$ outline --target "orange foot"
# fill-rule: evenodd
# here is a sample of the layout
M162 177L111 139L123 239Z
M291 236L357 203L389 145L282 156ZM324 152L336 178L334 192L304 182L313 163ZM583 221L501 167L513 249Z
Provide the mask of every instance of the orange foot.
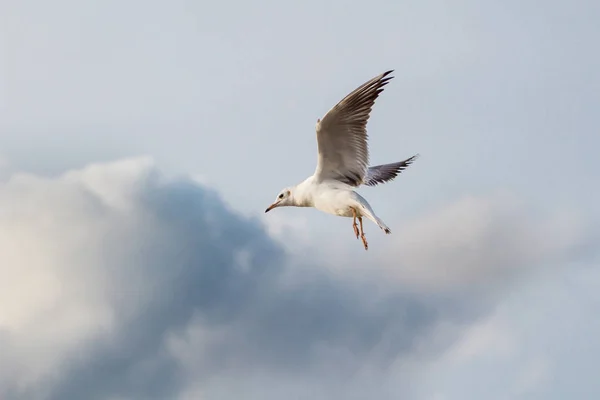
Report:
M354 221L353 225L354 233L355 233L357 240L359 237L359 231L358 226Z
M364 235L363 233L360 237L361 237L365 250L368 250L368 243L365 236Z

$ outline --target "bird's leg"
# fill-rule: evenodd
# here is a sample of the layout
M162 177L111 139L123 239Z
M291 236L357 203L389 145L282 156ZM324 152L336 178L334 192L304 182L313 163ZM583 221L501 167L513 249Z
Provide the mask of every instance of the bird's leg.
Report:
M362 217L358 217L360 225L360 236L362 240L365 250L368 250L368 243L364 234L363 224Z
M356 210L353 208L351 208L353 216L353 227L357 240L359 237L359 233L358 226L356 222L357 214L356 215Z

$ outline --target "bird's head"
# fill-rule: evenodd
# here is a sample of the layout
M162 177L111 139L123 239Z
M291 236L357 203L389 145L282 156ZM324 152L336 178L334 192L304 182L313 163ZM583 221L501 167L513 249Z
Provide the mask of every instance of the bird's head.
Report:
M293 206L292 188L287 187L280 191L275 200L265 211L265 213L273 209L278 207L289 206Z

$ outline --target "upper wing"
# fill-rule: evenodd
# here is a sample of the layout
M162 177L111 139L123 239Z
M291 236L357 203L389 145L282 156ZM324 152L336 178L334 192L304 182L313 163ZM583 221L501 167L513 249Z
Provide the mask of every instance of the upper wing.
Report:
M364 179L364 185L370 186L374 186L378 184L387 182L392 180L402 171L416 160L420 156L417 154L403 161L394 163L375 166L368 168L367 173Z
M318 162L314 176L319 180L334 179L353 186L358 186L362 183L367 172L369 160L366 126L373 105L383 88L393 77L387 77L394 70L390 70L370 80L359 87L345 97L324 116L322 120L318 121L316 127L318 150Z

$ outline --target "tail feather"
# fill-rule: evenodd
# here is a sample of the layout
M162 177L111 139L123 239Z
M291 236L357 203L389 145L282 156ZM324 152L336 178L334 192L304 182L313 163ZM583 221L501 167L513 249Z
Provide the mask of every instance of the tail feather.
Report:
M361 196L357 192L352 192L353 196L361 210L361 214L365 216L380 227L386 234L390 234L391 232L390 228L377 216L367 201Z
M387 234L391 234L391 230L390 229L382 220L375 216L377 225Z
M391 229L378 217L373 213L369 213L371 214L367 214L366 216L379 226L386 234L391 234Z
M399 162L374 166L368 168L367 173L363 181L363 184L369 186L374 186L393 180L402 171L415 161L419 157L419 153L407 159Z

